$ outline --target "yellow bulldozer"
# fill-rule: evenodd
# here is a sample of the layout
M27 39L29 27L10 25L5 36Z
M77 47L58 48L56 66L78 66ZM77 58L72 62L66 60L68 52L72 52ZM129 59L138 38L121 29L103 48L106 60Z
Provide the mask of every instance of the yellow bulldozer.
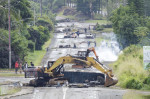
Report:
M68 55L63 57L58 58L56 61L49 61L47 67L33 68L29 68L25 69L25 77L28 78L34 77L36 79L34 79L30 81L30 85L37 86L51 85L56 84L59 82L61 84L65 83L66 81L70 83L88 83L95 80L95 81L100 82L98 83L107 87L114 85L119 81L113 76L112 72L113 71L106 66L102 64L99 60L94 48L90 48L86 50L88 51L79 51L77 55L75 56ZM88 68L93 67L97 69L101 73L91 73L71 72L67 72L63 71L64 64L70 64L81 65L85 68ZM89 54L91 51L95 53L96 59L93 57L89 57ZM85 76L82 76L83 75Z

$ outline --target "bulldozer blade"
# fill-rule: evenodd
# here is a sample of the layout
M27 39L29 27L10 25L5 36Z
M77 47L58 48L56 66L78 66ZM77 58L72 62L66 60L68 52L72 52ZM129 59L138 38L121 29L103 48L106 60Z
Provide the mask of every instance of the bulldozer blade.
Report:
M110 78L107 74L105 78L105 82L104 86L107 87L117 84L118 82L117 78L114 77Z

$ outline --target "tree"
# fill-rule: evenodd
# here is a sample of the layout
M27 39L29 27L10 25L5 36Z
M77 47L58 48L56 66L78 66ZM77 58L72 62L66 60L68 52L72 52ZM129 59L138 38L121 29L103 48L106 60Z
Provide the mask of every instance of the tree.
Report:
M150 0L144 0L145 2L144 1L145 7L145 14L146 16L150 16L150 5L149 7L150 3Z
M30 38L28 39L35 43L35 49L37 50L41 50L42 49L42 45L49 39L50 35L48 29L42 26L38 26L37 28L37 26L33 26L33 27L28 28L29 34L30 32Z
M15 10L14 14L17 14L17 17L20 10L20 14L21 18L25 21L23 22L29 22L27 21L31 20L32 16L30 9L31 5L30 7L30 3L26 0L11 0L11 4L14 11Z
M121 43L124 48L132 44L138 44L141 40L142 38L146 36L147 32L146 34L147 29L143 28L140 27L145 27L146 25L146 21L143 17L136 13L131 13L130 8L129 6L121 6L121 7L113 12L113 16L109 19L112 21L113 25L114 32L116 33L118 37L118 41ZM142 30L143 29L145 30Z
M144 14L144 0L129 0L127 1L129 6L130 6L132 12L136 12L137 13L141 16L145 15Z
M93 11L95 14L98 10L99 12L99 4L98 2L97 4L98 0L77 0L77 11L80 11L86 15L89 15L87 16L92 17Z
M13 31L12 33L11 31L12 37L12 63L16 62L14 61L21 59L19 60L23 60L24 58L27 54L28 48L27 50L28 44L28 43L27 39L23 36L20 35L18 31ZM7 68L8 66L9 61L8 58L9 60L8 55L8 31L3 29L0 29L0 62L1 60L0 64L0 68Z

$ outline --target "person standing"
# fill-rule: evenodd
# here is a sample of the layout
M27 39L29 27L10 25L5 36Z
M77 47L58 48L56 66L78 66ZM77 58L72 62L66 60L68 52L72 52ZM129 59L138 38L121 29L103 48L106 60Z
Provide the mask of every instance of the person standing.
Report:
M24 67L24 68L28 68L28 66L27 62L25 62Z
M88 45L89 48L90 45L90 41L87 41Z
M74 42L74 47L72 48L76 48L76 44Z
M21 61L19 65L20 73L21 75L22 72L22 65Z
M15 72L17 75L17 73L19 66L18 61L16 61L15 64Z
M94 41L94 44L96 48L96 41Z
M87 33L87 28L83 29L85 30L85 33Z
M31 67L34 67L34 64L31 62L30 61Z

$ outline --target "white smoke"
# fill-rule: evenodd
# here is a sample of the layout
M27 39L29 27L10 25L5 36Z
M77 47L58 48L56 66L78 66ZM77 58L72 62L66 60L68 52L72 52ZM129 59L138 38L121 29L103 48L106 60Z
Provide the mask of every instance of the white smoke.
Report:
M121 51L119 47L119 43L117 42L116 35L113 33L102 33L103 40L101 42L100 46L95 48L98 56L99 56L99 60L102 62L103 61L116 61L118 58L120 51Z

